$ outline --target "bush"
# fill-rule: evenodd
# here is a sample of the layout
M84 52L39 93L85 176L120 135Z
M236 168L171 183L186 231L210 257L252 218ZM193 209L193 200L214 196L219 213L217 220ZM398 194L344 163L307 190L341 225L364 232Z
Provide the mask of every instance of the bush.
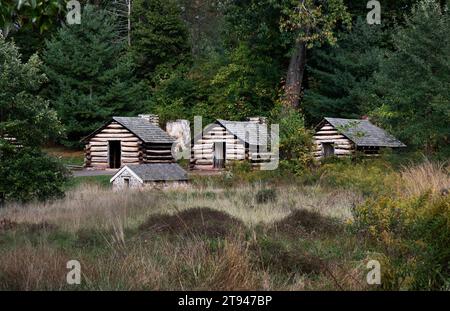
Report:
M420 196L409 198L395 198L383 197L369 200L363 205L354 208L354 228L376 241L394 266L394 271L389 278L383 281L383 286L387 288L408 289L418 289L441 290L448 289L450 282L450 196L433 196L430 191Z
M312 133L306 129L304 120L300 112L293 109L287 109L279 104L272 112L272 122L279 125L280 131L280 140L279 153L280 159L284 159L283 167L288 168L293 172L297 174L302 174L313 162L312 151Z
M64 186L68 177L68 172L61 163L37 150L27 148L23 148L19 150L11 150L3 154L0 158L0 176L3 176L0 180L0 193L3 193L6 201L17 201L24 202L36 199L39 200L62 197L64 194Z
M392 174L393 172L391 165L387 162L380 160L369 159L365 160L355 161L351 159L334 159L322 164L317 173L320 177L320 181L324 186L328 186L332 188L341 188L355 190L362 192L365 195L370 195L391 192L392 187L388 185L394 185L396 177Z

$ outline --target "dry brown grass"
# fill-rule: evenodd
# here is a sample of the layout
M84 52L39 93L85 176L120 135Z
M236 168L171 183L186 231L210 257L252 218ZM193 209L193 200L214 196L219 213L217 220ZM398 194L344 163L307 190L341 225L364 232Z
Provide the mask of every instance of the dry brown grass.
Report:
M307 269L297 271L294 276L283 277L258 264L251 246L256 240L255 228L259 225L265 226L282 219L293 212L306 208L314 214L349 216L350 205L361 197L347 192L323 193L320 188L298 189L293 187L277 189L277 201L260 204L256 204L256 195L261 187L244 187L231 192L211 187L180 192L163 193L151 191L114 193L99 187L83 186L73 190L62 200L44 203L35 203L24 206L11 205L0 211L0 218L8 218L7 224L16 224L14 230L33 224L53 224L62 232L71 232L77 240L75 244L64 251L52 244L47 235L37 231L38 247L29 243L15 242L15 248L0 248L0 288L29 290L42 289L72 289L65 281L67 259L78 259L82 265L82 289L103 290L254 290L294 289L293 281L305 273L315 272ZM164 235L158 230L147 230L153 227L155 219L170 220L171 235ZM218 226L217 220L225 222L231 227L224 231L216 232L209 225ZM323 286L308 279L305 288ZM205 226L193 230L181 230L186 227L199 226L198 221ZM313 265L308 256L301 264L305 267ZM14 239L25 233L11 232ZM200 205L210 207L207 209L195 208ZM127 230L134 230L132 234L127 234ZM327 277L319 281L325 284Z
M28 245L19 246L13 249L0 251L0 289L15 290L35 290L62 289L67 285L66 280L66 272L67 274L66 263L70 258L60 250L52 248L44 244L36 246Z
M0 218L6 218L19 223L47 223L56 224L65 230L73 232L86 228L106 229L112 227L111 219L122 219L126 228L135 228L145 221L150 215L159 214L166 214L171 215L181 211L198 207L207 207L217 211L225 212L242 221L250 227L261 223L270 223L282 219L294 211L300 209L314 210L323 215L345 219L351 217L350 209L352 205L362 201L362 197L358 194L350 191L342 190L331 192L323 192L320 188L314 187L302 189L292 186L277 189L278 193L276 201L258 205L255 194L263 187L259 186L248 186L228 191L211 186L206 188L164 193L156 191L116 192L94 185L82 185L68 192L64 199L50 202L24 204L12 204L0 210Z
M435 194L439 194L444 189L450 189L450 168L447 162L432 162L426 159L422 164L414 166L405 167L399 172L398 185L398 191L400 195L408 197L409 196L416 196L422 194L427 191L430 191Z

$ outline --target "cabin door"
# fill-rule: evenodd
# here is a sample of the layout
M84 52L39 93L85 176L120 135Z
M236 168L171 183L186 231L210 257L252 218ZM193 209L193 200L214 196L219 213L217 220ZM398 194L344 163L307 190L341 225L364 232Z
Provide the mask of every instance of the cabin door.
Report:
M120 168L121 166L121 142L119 141L109 141L108 155L109 157L109 167L112 168Z
M335 155L335 151L334 146L332 143L323 143L322 145L323 149L323 153L325 158L334 156Z
M225 164L225 157L226 147L225 142L215 142L214 145L214 155L213 162L214 168L216 168L221 169L219 168L224 168Z

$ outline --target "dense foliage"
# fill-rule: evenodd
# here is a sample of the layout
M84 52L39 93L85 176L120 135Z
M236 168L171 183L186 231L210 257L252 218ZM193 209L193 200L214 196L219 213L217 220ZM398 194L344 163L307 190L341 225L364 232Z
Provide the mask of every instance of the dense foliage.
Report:
M204 0L195 1L177 0L133 0L130 20L124 3L107 0L82 1L82 25L64 25L65 1L3 1L0 10L0 25L8 41L14 41L28 62L22 66L38 67L39 60L32 55L36 50L41 55L48 80L30 69L27 75L16 69L3 79L0 101L9 103L9 111L2 109L3 127L27 146L38 146L50 140L59 140L69 146L80 147L79 140L114 115L135 115L139 113L157 113L163 122L180 118L192 120L197 115L203 116L205 124L217 118L243 120L250 116L266 116L274 123L280 124L282 162L298 173L310 164L310 131L324 116L354 118L366 115L405 142L410 150L447 157L449 153L450 119L449 104L449 14L445 0L381 1L382 25L368 25L365 19L368 12L365 1L345 0L321 1L246 0L242 1ZM67 135L61 140L62 127L57 126L55 113L55 109ZM31 101L37 111L47 111L33 119L34 110L27 110ZM19 59L11 53L9 59Z
M42 199L63 194L62 187L65 180L65 170L54 160L47 157L39 151L39 146L50 138L54 138L61 134L62 128L55 111L49 108L49 103L36 94L47 77L40 70L41 62L36 55L32 56L27 63L22 63L17 48L0 37L0 99L0 176L0 199L25 201L33 199ZM16 143L12 144L11 138L16 139Z
M45 65L45 72L49 79L45 92L62 121L66 129L67 137L66 143L70 145L78 145L79 139L88 134L97 128L113 115L134 115L139 112L145 98L145 92L142 82L137 81L134 76L134 65L130 57L125 50L125 43L118 39L118 31L113 16L106 11L97 9L89 5L84 7L82 18L83 22L79 25L73 25L63 26L46 45L46 49L43 54Z
M405 26L399 27L393 34L394 50L387 53L387 56L380 65L379 71L375 74L370 82L372 85L366 99L369 104L367 108L374 116L387 126L392 128L394 133L404 140L420 149L430 152L449 148L450 136L450 39L447 32L450 27L450 17L447 11L442 10L436 2L427 0L422 2L414 8L412 14L406 18Z
M155 75L155 71L163 75L170 71L179 64L185 62L189 57L188 31L186 26L181 17L181 11L175 0L137 0L133 2L133 12L131 21L133 26L131 36L132 43L131 50L138 68L137 71L140 78L151 78ZM157 70L158 66L164 67Z
M408 289L417 290L427 288L433 290L447 290L450 283L449 273L450 251L448 247L450 240L450 196L434 196L429 192L416 197L410 198L402 198L382 197L378 199L373 199L354 209L355 221L354 225L358 230L362 230L381 245L385 257L381 259L384 267L383 288L388 289Z

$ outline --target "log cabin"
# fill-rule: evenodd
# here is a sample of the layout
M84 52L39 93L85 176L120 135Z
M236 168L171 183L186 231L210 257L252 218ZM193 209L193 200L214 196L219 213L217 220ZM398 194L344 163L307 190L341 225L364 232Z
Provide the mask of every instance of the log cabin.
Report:
M272 154L267 151L268 147L268 127L264 118L256 117L254 118L249 118L249 121L229 121L219 119L204 128L201 134L194 137L192 144L191 153L190 168L194 170L222 170L226 168L226 165L234 161L249 161L254 168L258 168L263 163L270 162Z
M313 151L315 159L319 160L325 158L334 156L341 157L346 157L354 155L358 153L367 156L378 156L382 148L403 148L407 146L382 129L376 126L366 119L353 119L331 118L326 117L315 128Z
M174 158L172 154L172 145L175 140L171 137L156 124L154 116L150 115L141 115L138 117L114 117L101 127L83 139L82 141L85 145L85 161L84 166L88 168L105 169L116 169L131 164L160 163L169 163L174 162Z

